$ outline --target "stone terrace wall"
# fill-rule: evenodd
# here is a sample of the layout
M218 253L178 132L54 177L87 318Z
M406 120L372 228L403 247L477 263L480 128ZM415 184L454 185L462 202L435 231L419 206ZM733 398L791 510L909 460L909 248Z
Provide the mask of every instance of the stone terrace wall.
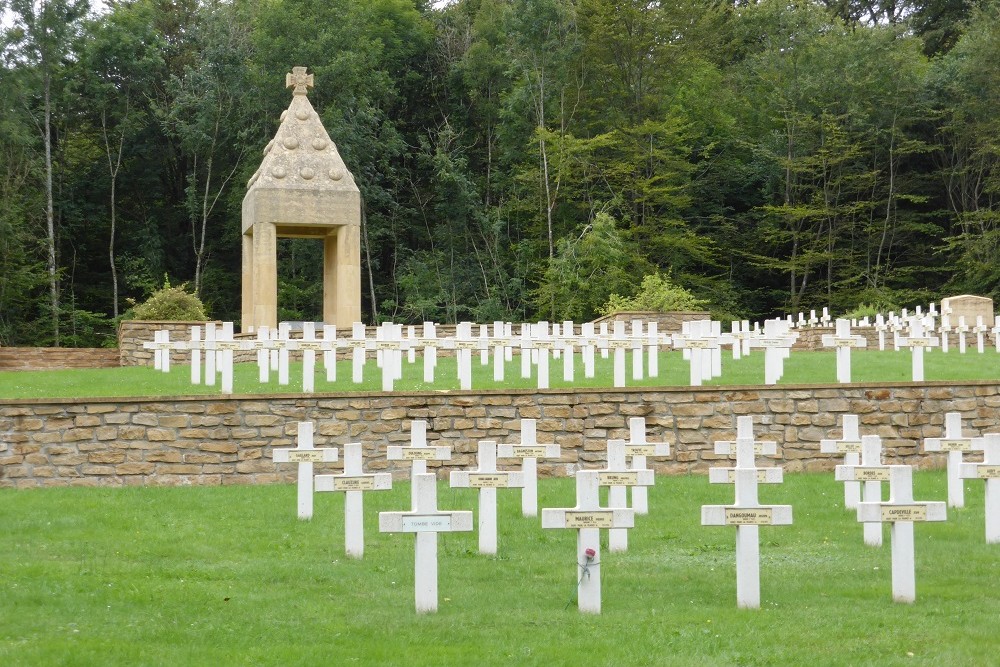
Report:
M429 420L428 440L453 446L453 460L442 467L472 467L478 440L515 441L521 417L538 419L538 439L563 445L562 461L538 466L543 474L561 475L576 467L600 467L608 438L627 437L628 417L645 416L650 438L676 443L669 459L650 462L660 473L681 474L704 471L721 459L712 450L714 440L733 439L736 415L753 415L757 437L779 442L779 460L787 471L832 469L836 458L818 453L820 438L840 436L840 415L859 413L862 432L883 436L887 460L930 466L943 465L944 455L920 455L917 444L922 438L941 435L945 411L961 411L964 427L976 434L1000 429L1000 385L989 382L882 385L648 389L380 394L238 396L227 398L44 400L19 400L0 405L0 487L231 484L292 482L296 466L271 463L271 448L293 446L298 420L315 420L317 446L362 441L369 470L405 470L383 459L387 444L407 443L410 419ZM338 463L318 468L335 469Z
M31 347L0 347L0 371L19 370L42 370L115 367L119 365L119 350L107 348L53 348Z

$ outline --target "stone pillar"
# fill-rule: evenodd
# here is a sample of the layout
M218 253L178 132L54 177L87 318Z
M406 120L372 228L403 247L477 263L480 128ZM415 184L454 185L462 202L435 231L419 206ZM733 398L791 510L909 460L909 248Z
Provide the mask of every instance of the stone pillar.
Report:
M256 326L253 320L253 268L254 242L251 234L246 233L242 234L242 268L241 331L250 333L256 330Z
M349 328L352 323L344 323L339 320L337 310L338 303L342 300L338 298L338 273L337 269L338 253L338 228L333 228L323 239L324 246L323 265L323 320L327 323L334 324L339 328L345 327Z
M252 283L253 287L253 307L252 328L267 326L274 329L277 325L277 276L276 229L274 224L263 222L253 223Z
M354 322L361 322L361 306L359 297L361 292L360 241L360 225L344 225L337 228L336 255L336 290L342 297L336 297L336 323L338 327L350 328Z

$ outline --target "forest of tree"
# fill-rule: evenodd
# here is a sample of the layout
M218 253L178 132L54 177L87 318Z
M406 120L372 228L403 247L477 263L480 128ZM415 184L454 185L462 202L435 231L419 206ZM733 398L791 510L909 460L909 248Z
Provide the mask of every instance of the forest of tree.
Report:
M715 317L756 317L825 306L840 314L863 303L896 308L966 291L1000 298L1000 0L452 0L110 0L95 10L84 0L2 0L0 93L0 345L101 345L112 337L117 318L168 280L198 293L213 318L238 320L240 304L240 207L247 183L291 98L283 79L293 65L307 65L317 84L309 96L363 192L363 310L366 321L591 319L612 293L634 294L644 275L660 272L709 302ZM315 319L321 310L321 243L288 239L279 244L281 319Z

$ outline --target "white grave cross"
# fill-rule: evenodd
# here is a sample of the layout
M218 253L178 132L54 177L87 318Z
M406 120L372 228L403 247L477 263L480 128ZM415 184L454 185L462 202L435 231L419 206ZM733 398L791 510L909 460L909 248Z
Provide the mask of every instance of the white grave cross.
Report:
M847 464L835 466L835 479L849 484L859 484L864 483L862 499L864 503L881 502L882 496L882 489L881 482L889 480L889 467L882 464L881 459L882 444L879 436L871 435L861 436L861 459L860 464ZM868 522L863 524L864 544L871 546L882 546L882 523ZM855 503L854 507L855 511L859 503Z
M558 444L538 444L537 440L536 423L535 419L521 419L521 442L512 444L501 444L497 446L497 458L518 458L522 460L523 485L521 493L522 501L522 514L526 517L537 517L537 458L558 458L562 455Z
M458 488L479 488L479 552L483 554L497 554L497 488L518 488L524 486L524 474L520 472L497 471L497 444L493 441L479 441L477 458L478 468L473 471L451 471L450 476L450 486Z
M844 454L844 465L854 466L859 464L862 448L858 425L858 415L844 414L843 419L843 439L821 439L820 444L821 453ZM846 509L855 510L861 497L860 488L860 483L855 481L846 481L844 491L844 504Z
M297 504L297 514L299 519L308 520L312 518L313 512L313 475L314 463L334 462L338 460L338 450L332 447L316 448L313 443L313 422L298 422L297 443L296 448L281 448L272 450L272 458L275 463L298 463Z
M912 487L912 467L907 465L889 467L890 496L888 502L861 502L858 507L858 520L862 522L891 522L890 536L891 546L892 588L894 601L908 603L915 602L915 575L913 522L918 521L946 521L946 508L944 502L914 501Z
M963 437L961 423L961 413L955 412L950 412L945 414L945 436L941 438L925 438L924 443L924 451L948 451L947 468L948 506L955 508L964 508L964 483L960 475L960 467L963 461L963 453L975 450L981 449L981 444L969 437Z
M850 334L850 321L845 319L836 319L836 335L822 335L822 346L836 348L837 368L837 379L839 383L851 383L851 348L863 348L867 346L867 339L863 336Z
M609 486L608 501L608 507L615 509L627 508L627 488L644 488L654 484L654 474L652 470L642 470L629 468L626 463L626 444L623 439L608 440L607 449L607 468L598 471L599 486ZM627 550L628 540L627 528L610 528L609 533L609 552L623 552Z
M630 509L601 507L599 503L599 473L595 471L577 471L576 476L576 504L574 508L542 509L542 529L568 528L578 530L577 555L582 560L578 564L580 576L578 587L578 607L581 612L599 614L601 610L600 547L600 528L630 528L634 526L634 512Z
M412 420L411 425L411 437L409 446L388 445L387 450L387 460L400 460L412 462L411 471L411 499L415 507L416 499L416 475L427 473L427 460L434 460L439 461L451 459L451 448L447 446L426 446L426 432L427 422L422 420Z
M363 511L363 491L388 490L392 488L392 477L390 473L363 473L362 443L348 443L343 446L344 454L344 470L343 474L315 475L315 492L345 492L345 546L347 555L354 558L362 558L364 550Z
M647 442L646 435L645 417L632 417L629 421L630 440L625 444L625 455L631 459L631 470L646 470L646 457L664 457L670 455L670 444L665 442L657 443ZM632 506L636 513L642 515L648 514L648 494L645 486L632 486Z
M415 534L415 570L414 574L415 604L417 613L436 612L438 605L438 591L437 532L465 532L473 530L473 517L471 511L440 511L437 507L437 486L435 474L422 473L414 476L414 506L410 512L379 512L379 532L406 532Z
M938 338L925 335L923 323L918 317L911 321L909 336L899 338L899 345L909 347L912 355L912 379L915 383L924 381L924 361L923 359L924 349L937 346L939 342Z
M737 463L734 471L735 501L733 505L703 505L701 523L706 526L723 525L736 526L737 532L736 538L737 602L739 608L760 608L759 570L760 566L759 541L759 525L790 525L792 521L792 507L788 505L761 505L758 500L758 470L753 464L755 444L751 438L738 437L736 443Z
M981 479L985 481L985 539L988 544L1000 543L1000 434L985 434L982 439L982 447L985 451L983 463L963 463L960 467L960 476L965 479Z

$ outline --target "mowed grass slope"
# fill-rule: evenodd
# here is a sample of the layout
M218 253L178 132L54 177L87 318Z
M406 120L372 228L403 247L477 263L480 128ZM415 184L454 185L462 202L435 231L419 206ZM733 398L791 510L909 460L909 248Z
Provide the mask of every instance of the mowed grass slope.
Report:
M190 368L177 363L180 355L174 355L174 363L168 375L145 367L75 370L0 372L0 398L120 397L219 394L219 383L212 387L190 384ZM963 355L954 350L946 354L936 351L925 355L925 380L1000 380L1000 355L991 348L981 355L973 350ZM911 380L911 354L907 351L854 350L852 354L852 381L857 382L902 382ZM795 351L785 363L785 372L780 384L836 383L836 360L834 351ZM423 361L418 357L415 363L403 362L403 378L395 383L395 391L458 390L455 357L439 358L433 385L423 382ZM279 386L276 372L271 373L269 383L260 384L256 365L247 363L234 366L234 393L242 394L302 392L302 364L291 364L289 385ZM365 363L363 383L353 384L351 360L340 360L337 365L337 382L327 382L325 371L317 363L315 392L381 391L381 371L372 358ZM727 349L723 354L723 374L708 384L721 386L762 384L764 378L764 354L760 351L736 361ZM689 365L678 350L659 354L659 377L633 381L630 354L626 360L627 386L688 386L690 376ZM536 371L527 379L521 377L519 356L506 363L504 383L493 382L493 365L482 365L477 354L473 358L473 389L531 389L537 386ZM612 387L613 361L597 356L595 378L585 379L581 357L578 353L575 357L575 379L572 383L563 381L563 360L550 360L550 387L555 388L578 387Z
M576 531L540 529L540 520L521 518L518 491L500 492L498 557L479 556L475 533L445 535L439 542L440 611L420 617L413 612L413 536L377 533L377 510L398 510L408 503L409 485L366 495L366 552L363 560L346 559L343 552L343 496L319 493L312 522L296 521L294 486L0 490L0 665L100 664L105 665L353 664L368 665L983 665L996 663L996 624L1000 614L999 545L984 544L982 484L967 482L967 509L949 511L948 522L916 526L917 603L905 606L891 602L890 546L865 548L860 523L842 507L843 489L828 473L787 475L784 485L761 487L761 502L793 504L795 524L761 528L762 609L753 611L735 608L734 528L700 526L700 504L732 502L731 486L709 485L705 476L660 477L650 493L651 515L637 518L627 554L609 554L602 534L603 615L581 615L571 602L576 586ZM540 507L573 506L572 479L542 480ZM942 470L915 475L917 499L945 499L945 479ZM440 507L475 510L475 491L450 489L439 481Z

